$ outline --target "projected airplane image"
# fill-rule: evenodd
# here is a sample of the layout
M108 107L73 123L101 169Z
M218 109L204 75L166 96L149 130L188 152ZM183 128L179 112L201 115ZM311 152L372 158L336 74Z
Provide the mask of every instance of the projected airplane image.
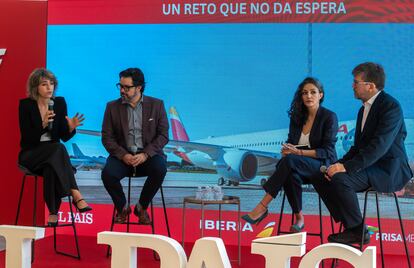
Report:
M169 111L171 125L173 137L165 147L164 151L175 155L186 162L196 167L209 170L217 173L217 185L238 186L240 182L247 182L251 181L258 176L263 176L259 184L263 184L266 180L273 172L276 164L281 157L280 151L282 145L286 140L288 133L288 129L281 129L224 136L195 140L191 141L176 109L172 106ZM355 130L355 120L339 122L337 138L336 149L339 157L349 150L353 143ZM101 168L105 165L106 158L102 156L94 157L84 155L76 144L72 144L74 154L71 158L72 164L78 168ZM411 132L414 131L414 119L405 119L405 123L409 134L407 136L405 143L410 162L411 168L414 161L413 151L414 141ZM102 134L98 131L84 130L79 130L78 133L89 135L98 136Z

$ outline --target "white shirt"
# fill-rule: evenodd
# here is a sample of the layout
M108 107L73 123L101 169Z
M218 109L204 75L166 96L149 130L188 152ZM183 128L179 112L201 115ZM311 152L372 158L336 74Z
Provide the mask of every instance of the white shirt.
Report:
M301 134L300 138L298 142L298 145L309 146L310 142L309 144L309 139L310 133L306 134L305 135L302 131Z
M373 103L381 91L378 91L377 94L376 94L369 99L368 101L364 102L364 108L362 121L361 126L361 131L362 133L367 118Z
M50 131L45 132L42 136L41 134L40 141L42 142L46 141L50 141L52 140Z

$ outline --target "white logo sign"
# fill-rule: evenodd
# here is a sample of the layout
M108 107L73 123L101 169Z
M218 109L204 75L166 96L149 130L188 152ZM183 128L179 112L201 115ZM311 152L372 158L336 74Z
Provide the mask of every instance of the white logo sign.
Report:
M1 58L4 54L5 56L6 50L5 48L0 48L0 65L2 62L2 58Z
M223 242L220 238L206 237L197 240L188 259L185 252L180 243L171 238L159 235L113 232L99 232L97 239L99 244L106 244L112 247L111 267L137 267L137 248L148 248L156 251L159 255L161 268L198 268L202 266L220 268L232 268ZM334 258L345 260L356 268L376 268L376 247L369 246L362 252L350 246L333 243L323 244L306 253L306 233L301 233L256 239L252 241L251 253L264 256L266 261L265 268L275 267L280 268L290 268L290 257L302 257L298 268L317 268L323 259ZM6 268L18 267L31 268L31 247L32 239L40 239L44 237L44 228L0 225L0 235L6 238Z

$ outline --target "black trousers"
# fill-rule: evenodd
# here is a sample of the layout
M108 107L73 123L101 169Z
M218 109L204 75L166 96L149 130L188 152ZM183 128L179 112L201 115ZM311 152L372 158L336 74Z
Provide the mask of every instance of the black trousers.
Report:
M263 187L266 192L275 198L283 186L289 202L294 213L299 213L302 209L302 184L306 184L310 183L312 177L318 177L320 174L321 161L317 159L298 155L289 154L281 159L276 165L276 169L272 176L267 181Z
M41 142L39 145L33 148L21 151L19 155L19 163L33 172L42 176L43 178L43 191L44 199L50 213L53 214L57 214L59 210L62 198L71 194L71 189L77 190L78 188L68 153L64 145L57 142Z
M364 191L370 187L367 174L365 170L355 173L349 174L344 172L336 173L329 182L322 174L318 177L312 177L312 183L324 202L330 213L336 222L342 222L345 228L351 228L356 227L362 223L362 216L357 196L357 192L361 192Z
M133 175L133 167L125 164L124 162L113 156L109 156L106 162L106 164L101 174L101 178L106 189L112 199L115 206L118 211L122 211L122 210L126 204L126 198L121 183L122 179ZM167 171L166 166L166 162L164 158L158 155L149 158L142 164L136 167L136 176L139 177L148 176L145 182L139 199L139 203L142 208L146 209L162 184Z

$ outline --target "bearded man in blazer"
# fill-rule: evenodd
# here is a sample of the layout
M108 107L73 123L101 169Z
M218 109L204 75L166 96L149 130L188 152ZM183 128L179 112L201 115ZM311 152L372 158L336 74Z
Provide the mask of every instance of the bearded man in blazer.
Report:
M120 181L125 177L134 176L148 176L145 182L138 202L134 208L134 214L138 217L141 224L151 224L147 210L148 206L162 184L166 173L166 157L162 149L168 142L168 121L163 101L143 94L145 87L144 73L138 68L129 68L119 73L120 82L116 85L120 91L121 98L107 103L102 126L102 142L109 155L101 175L103 183L114 203L117 212L115 222L124 223L131 212L131 208L127 204L124 192Z
M372 188L377 191L387 193L401 190L413 175L409 165L404 143L407 134L402 110L398 101L384 91L385 77L384 69L379 64L368 62L356 66L352 73L354 77L353 86L355 98L359 99L364 103L359 111L356 126L354 144L346 154L336 163L328 167L327 171L324 175L312 182L324 201L335 221L343 223L345 229L342 233L332 234L327 238L329 242L349 244L361 243L362 239L361 235L364 231L363 244L369 243L370 237L366 228L362 223L362 217L356 193Z

